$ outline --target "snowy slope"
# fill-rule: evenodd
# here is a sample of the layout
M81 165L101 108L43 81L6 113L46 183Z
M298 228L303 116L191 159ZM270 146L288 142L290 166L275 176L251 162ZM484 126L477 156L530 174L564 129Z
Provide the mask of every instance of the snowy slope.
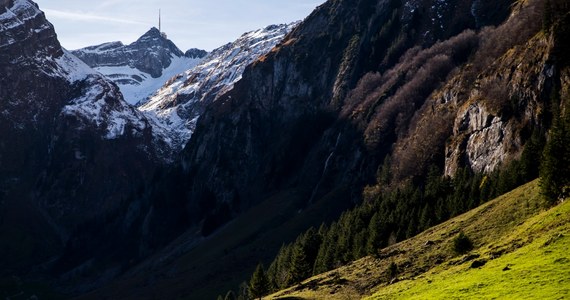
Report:
M181 150L192 135L199 116L207 104L213 101L226 92L232 89L234 84L240 79L246 67L261 56L267 53L289 33L299 22L289 24L273 25L264 28L246 33L232 43L227 44L213 51L203 59L199 65L173 78L159 90L150 97L149 101L140 106L139 109L144 112L165 130L170 132L172 148Z
M112 42L71 51L90 66L116 83L119 87L126 101L133 105L146 100L149 96L163 85L168 79L197 65L206 52L198 50L184 53L155 28L151 29L130 45L124 45L120 42Z
M103 138L108 139L114 139L124 135L127 127L131 130L130 134L134 136L140 136L145 129L149 126L145 117L137 110L122 100L119 91L107 80L69 52L64 51L64 55L56 60L58 68L59 75L65 78L71 83L82 81L82 89L81 96L73 99L63 108L62 113L65 115L79 116L88 121L93 125L105 132Z
M151 75L131 66L107 66L95 67L94 69L111 79L118 85L126 101L131 104L135 105L140 102L144 102L147 98L163 86L170 78L195 66L202 60L198 58L177 57L173 56L171 65L162 71L162 75L154 79Z

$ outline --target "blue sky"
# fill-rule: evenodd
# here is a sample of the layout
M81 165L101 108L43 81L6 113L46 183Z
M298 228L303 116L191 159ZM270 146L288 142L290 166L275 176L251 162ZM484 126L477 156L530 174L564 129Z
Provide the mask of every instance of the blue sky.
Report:
M245 32L264 27L271 24L287 23L305 18L317 6L325 2L325 0L209 0L113 0L91 1L79 0L75 1L63 0L34 0L46 14L49 21L54 25L60 41L64 47L70 50L111 41L121 41L127 44L135 40L153 26L158 27L158 10L162 9L162 28L169 38L184 51L190 48L201 48L209 51L235 39Z

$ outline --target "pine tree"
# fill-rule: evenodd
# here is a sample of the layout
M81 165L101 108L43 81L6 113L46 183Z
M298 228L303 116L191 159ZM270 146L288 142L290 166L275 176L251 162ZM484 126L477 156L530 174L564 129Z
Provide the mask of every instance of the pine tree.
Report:
M379 213L375 213L372 217L368 229L368 239L366 247L367 253L370 255L374 255L378 254L378 250L382 245L383 239L383 235L385 230L385 226L382 223Z
M249 292L252 298L260 298L265 295L269 292L269 282L266 273L262 264L260 262L256 268L255 272L254 272L249 284Z
M230 290L230 291L227 292L225 296L224 300L236 300L236 296L234 292Z
M282 245L277 255L274 260L271 264L267 272L268 277L270 284L270 290L277 290L282 289L286 287L289 281L289 275L291 256L291 245Z
M290 280L287 284L296 284L307 278L311 275L312 271L312 265L309 261L306 250L301 240L298 240L294 245L292 251L291 261L290 276Z
M546 0L544 3L543 18L543 30L547 32L549 32L553 22L553 9L552 4L550 0Z
M570 111L565 110L565 114L558 112L558 105L554 103L554 116L553 125L550 131L549 137L544 150L540 173L540 184L542 193L549 201L554 202L559 198L565 196L564 191L570 184Z
M237 300L249 300L250 298L249 287L248 283L244 281L244 282L241 283L238 289L238 293Z
M313 273L318 274L328 271L334 268L335 264L335 250L337 246L338 234L338 223L332 223L325 236L323 236L323 240L320 247L315 261Z

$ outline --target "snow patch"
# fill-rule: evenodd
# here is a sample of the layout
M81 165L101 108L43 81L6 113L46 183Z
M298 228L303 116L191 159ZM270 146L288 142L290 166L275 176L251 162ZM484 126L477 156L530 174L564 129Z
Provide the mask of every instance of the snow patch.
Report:
M119 87L124 97L125 101L132 105L145 101L151 95L159 89L170 79L174 76L187 70L197 65L202 60L200 59L174 56L169 67L163 70L161 77L154 78L149 74L130 66L108 66L96 67L95 70L115 81Z
M115 87L100 75L96 74L87 76L85 84L86 89L81 96L70 101L70 104L64 107L62 112L64 115L81 116L88 122L92 122L97 127L105 131L104 139L115 139L125 134L127 126L133 127L133 135L142 135L142 133L147 126L146 119L135 109L123 101L117 92Z
M26 21L33 19L42 13L40 10L28 0L14 0L12 7L6 8L6 12L0 15L0 32L20 26L24 25Z
M89 75L95 74L95 71L88 66L82 61L68 51L63 49L64 53L60 58L54 59L59 67L60 75L65 78L71 83L81 80L85 79Z

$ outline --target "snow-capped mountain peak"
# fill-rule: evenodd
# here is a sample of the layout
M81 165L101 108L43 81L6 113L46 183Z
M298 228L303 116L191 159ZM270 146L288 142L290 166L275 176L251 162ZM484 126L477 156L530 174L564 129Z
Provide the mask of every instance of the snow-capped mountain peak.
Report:
M202 50L197 50L186 55L170 40L156 28L152 27L138 39L129 45L125 45L121 42L111 42L71 51L88 65L115 82L119 87L126 101L132 105L146 100L148 96L161 87L172 76L189 69L198 64L206 52Z
M233 88L234 84L241 79L242 74L247 66L268 52L284 38L299 22L289 24L271 25L264 28L245 33L235 41L214 50L204 58L202 62L193 68L174 77L148 99L150 100L138 108L144 112L166 130L171 131L173 149L181 149L191 137L199 116L203 111L206 105Z

